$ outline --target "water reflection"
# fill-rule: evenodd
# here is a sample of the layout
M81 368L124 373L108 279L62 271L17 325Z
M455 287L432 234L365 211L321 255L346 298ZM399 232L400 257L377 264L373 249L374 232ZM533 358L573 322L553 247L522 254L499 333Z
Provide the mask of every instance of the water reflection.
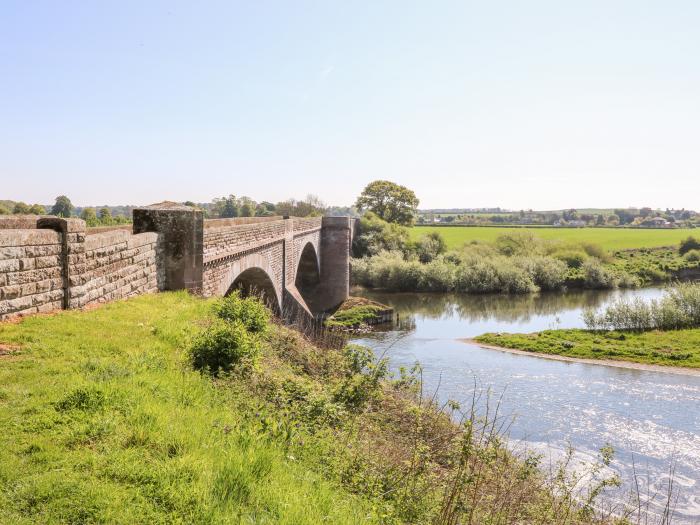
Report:
M464 296L444 294L407 294L360 291L362 295L393 306L398 314L398 323L358 341L386 354L394 367L409 366L418 360L423 366L426 391L431 392L439 386L439 398L463 402L472 396L475 377L481 389L489 389L497 396L503 395L503 411L516 418L510 430L512 438L531 447L555 453L571 442L584 457L592 457L605 443L611 443L617 451L617 467L628 481L632 476L631 463L648 468L656 487L663 480L670 461L677 461L677 479L683 490L679 499L676 523L700 523L700 378L576 363L567 363L488 350L457 340L490 331L508 331L527 332L556 327L569 328L582 326L581 313L585 307L600 307L620 297L641 296L648 299L661 296L660 288L633 291L596 292L590 291L524 296Z

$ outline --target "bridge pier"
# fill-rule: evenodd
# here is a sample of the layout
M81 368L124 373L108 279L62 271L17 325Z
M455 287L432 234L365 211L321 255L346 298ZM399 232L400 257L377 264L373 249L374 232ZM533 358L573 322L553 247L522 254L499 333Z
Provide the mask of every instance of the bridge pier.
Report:
M318 306L321 311L327 311L337 307L349 297L350 269L350 255L352 235L352 219L345 217L324 217L322 221L321 240L321 279L317 301Z

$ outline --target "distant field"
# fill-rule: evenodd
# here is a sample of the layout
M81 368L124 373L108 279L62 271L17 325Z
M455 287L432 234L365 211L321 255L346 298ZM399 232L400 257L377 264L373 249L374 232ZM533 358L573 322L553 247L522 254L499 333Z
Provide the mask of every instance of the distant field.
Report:
M607 250L640 248L649 247L674 246L687 237L694 234L695 230L681 229L634 229L612 228L561 228L539 227L530 228L508 227L459 227L417 226L410 229L412 241L431 231L438 231L446 241L449 248L457 248L468 242L475 240L493 242L499 236L507 233L520 232L531 232L538 237L549 240L558 240L572 242L589 242L598 244ZM694 235L700 238L700 232Z

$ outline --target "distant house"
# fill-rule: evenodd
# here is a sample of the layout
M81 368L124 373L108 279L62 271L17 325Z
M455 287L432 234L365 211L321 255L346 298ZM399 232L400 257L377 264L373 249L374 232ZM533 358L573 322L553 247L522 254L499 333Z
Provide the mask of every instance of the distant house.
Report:
M647 219L642 222L642 226L649 227L655 227L659 228L666 227L672 227L672 224L663 217L658 216L653 218Z

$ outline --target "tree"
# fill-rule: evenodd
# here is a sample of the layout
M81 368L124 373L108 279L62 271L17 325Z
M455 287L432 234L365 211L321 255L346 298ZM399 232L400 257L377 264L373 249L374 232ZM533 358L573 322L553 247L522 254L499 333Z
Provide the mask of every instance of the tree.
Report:
M87 226L92 227L99 225L99 221L95 209L91 207L87 207L82 210L80 217L86 222Z
M39 204L33 204L28 212L35 215L44 215L46 214L46 210L44 206Z
M0 215L5 215L10 213L10 211L7 207L2 204L0 204Z
M57 196L54 206L52 207L51 214L57 216L66 218L71 217L74 207L68 196L62 195L58 197Z
M256 205L255 216L271 216L275 214L275 204L265 201L264 201Z
M241 217L251 217L255 215L255 202L248 197L243 196L239 200L239 208Z
M360 210L366 210L371 211L387 222L405 225L411 225L417 210L419 200L413 191L405 187L389 181L379 180L367 185L356 201L356 207Z
M620 225L628 224L632 222L635 218L635 214L628 210L622 209L615 209L613 214L618 217Z
M13 209L13 214L29 214L31 209L29 205L23 202L16 202Z
M113 223L111 211L108 207L105 206L99 209L99 216L100 222L104 225L109 225Z
M653 215L653 210L649 207L644 207L640 209L640 216L644 218L649 217Z
M571 209L569 210L564 210L563 213L563 219L566 221L571 221L578 220L579 217L576 209Z

